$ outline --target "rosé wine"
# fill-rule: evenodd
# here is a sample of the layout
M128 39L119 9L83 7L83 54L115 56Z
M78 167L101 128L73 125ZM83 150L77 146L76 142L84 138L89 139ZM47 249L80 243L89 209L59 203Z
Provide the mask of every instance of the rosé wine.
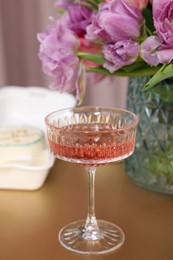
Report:
M55 138L49 137L50 148L54 155L59 158L64 160L76 163L90 165L101 165L106 163L120 160L125 158L133 153L135 140L135 136L124 129L114 129L113 127L106 124L85 124L77 125L73 124L59 129L55 129L54 134Z

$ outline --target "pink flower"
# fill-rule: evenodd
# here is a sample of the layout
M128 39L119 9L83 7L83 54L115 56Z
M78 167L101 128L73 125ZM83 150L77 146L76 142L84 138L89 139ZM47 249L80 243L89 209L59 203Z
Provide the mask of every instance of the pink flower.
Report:
M157 53L157 55L158 59L161 64L169 64L173 59L173 48L168 49L164 49L160 48Z
M153 0L153 11L154 25L156 29L156 31L158 35L165 43L167 45L171 47L173 46L173 0Z
M70 20L69 27L70 29L76 33L79 37L83 37L84 36L86 32L86 28L91 22L92 13L93 13L90 9L86 7L79 4L74 3L70 3L72 4L68 6L68 12Z
M140 55L144 61L145 60L150 66L156 66L160 63L157 55L158 53L158 49L161 45L162 43L158 36L149 36L141 45L141 50Z
M149 36L141 45L141 55L142 59L146 61L150 66L156 66L160 63L161 64L168 64L172 61L173 57L173 48L164 48L164 46L162 42L158 36Z
M146 7L147 7L147 6L149 2L149 0L127 0L128 3L133 5L140 9L142 9Z
M112 2L106 3L101 4L97 14L95 16L91 25L87 29L87 37L90 41L95 40L100 38L108 42L115 42L121 40L138 38L140 35L140 30L143 17L139 9L124 0L113 0Z
M78 57L76 56L76 52L81 44L73 32L66 26L68 23L68 17L69 16L65 15L60 19L47 28L46 32L38 34L38 39L40 43L39 56L42 62L42 67L44 72L50 76L53 77L53 81L50 87L62 91L71 92L77 89L77 94L79 91L78 81L80 74L80 65Z
M159 48L157 55L159 60L161 64L166 64L170 63L173 59L173 0L161 0L163 1L157 0L153 0L153 14L154 24L156 31L157 34L162 42L162 44Z
M66 9L71 3L69 0L59 0L55 2L54 5L55 6L62 9Z
M67 10L69 17L69 21L68 28L75 32L79 37L83 37L83 36L86 32L86 27L91 23L91 19L93 12L92 10L82 5L85 3L85 0L72 1L66 0L60 0L55 3L55 6L61 9L65 9L66 12Z
M106 61L103 67L110 71L112 73L124 66L131 64L137 59L138 55L139 48L138 43L135 42L131 40L126 40L122 41L119 41L114 44L107 44L103 46L103 53Z

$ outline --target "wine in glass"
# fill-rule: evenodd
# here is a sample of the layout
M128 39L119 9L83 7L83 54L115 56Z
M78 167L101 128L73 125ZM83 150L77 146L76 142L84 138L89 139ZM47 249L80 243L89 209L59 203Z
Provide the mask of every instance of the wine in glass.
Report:
M121 109L94 107L79 107L66 109L53 112L47 116L45 120L47 129L47 132L50 149L56 157L62 160L84 166L88 174L88 190L88 212L86 220L80 220L69 224L62 228L59 233L59 241L65 248L74 252L82 254L92 254L96 255L109 253L114 251L120 247L124 242L124 234L120 227L112 223L102 220L97 220L95 215L94 194L95 196L94 188L96 167L103 165L125 159L133 153L135 145L136 131L138 120L137 116L133 113L129 111Z

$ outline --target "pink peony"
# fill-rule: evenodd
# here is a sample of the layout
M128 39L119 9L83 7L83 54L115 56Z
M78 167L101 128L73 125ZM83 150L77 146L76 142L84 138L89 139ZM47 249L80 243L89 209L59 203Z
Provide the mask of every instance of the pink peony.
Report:
M156 29L156 32L163 44L159 47L158 52L158 56L159 62L163 64L167 64L171 62L173 59L173 10L173 0L161 0L163 1L157 0L153 0L153 13L154 25Z
M153 0L153 11L154 25L156 29L156 31L159 37L163 40L166 45L172 47L173 45L173 0Z
M122 41L119 41L114 44L107 44L103 46L103 53L106 61L103 66L105 68L111 72L112 73L124 66L131 64L137 59L139 50L139 46L138 43L131 40L126 40Z
M80 74L80 65L78 57L76 56L76 52L80 45L79 41L71 30L69 30L67 26L68 22L68 16L64 15L58 21L47 28L46 32L38 34L38 39L40 43L39 57L42 62L42 67L44 72L48 75L53 77L53 81L50 87L56 89L58 89L62 91L71 92L75 90L79 91L78 81Z
M150 66L156 66L159 64L158 55L157 57L158 49L161 45L162 42L161 41L158 36L149 36L141 45L141 51L140 55L144 61L145 60Z
M111 42L115 42L121 40L138 38L140 35L140 30L143 17L139 9L123 0L114 0L110 2L100 5L98 12L95 16L91 25L87 29L87 37L90 41L95 40L101 38L104 40Z

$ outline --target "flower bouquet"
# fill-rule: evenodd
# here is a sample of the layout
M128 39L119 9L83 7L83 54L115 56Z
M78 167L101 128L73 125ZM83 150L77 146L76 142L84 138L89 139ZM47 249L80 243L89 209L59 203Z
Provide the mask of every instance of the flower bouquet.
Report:
M173 0L73 0L61 0L54 2L58 12L56 18L51 17L51 21L45 32L38 33L38 39L40 43L39 53L39 57L42 63L42 67L44 72L54 79L49 87L63 91L72 92L76 90L76 96L78 100L82 100L85 92L85 82L88 74L96 81L102 80L106 75L132 77L149 75L152 78L143 86L143 90L149 89L159 82L173 76Z
M76 97L81 103L85 93L86 80L88 76L95 82L101 81L105 76L122 76L129 77L127 104L128 109L134 111L140 118L138 127L136 147L135 153L126 162L126 172L135 182L145 187L159 192L173 194L173 98L173 0L63 0L55 1L55 6L58 10L56 18L51 18L51 22L44 33L38 33L38 39L40 43L39 56L42 62L43 71L54 79L49 87L60 90L71 92L76 90Z

